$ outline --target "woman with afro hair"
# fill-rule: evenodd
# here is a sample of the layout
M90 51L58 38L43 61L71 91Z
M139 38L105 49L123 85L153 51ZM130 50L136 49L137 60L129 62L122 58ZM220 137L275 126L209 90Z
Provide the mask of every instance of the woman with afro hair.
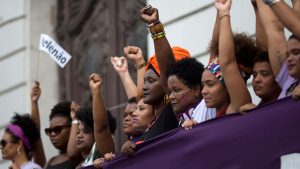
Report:
M31 161L33 154L33 150L36 142L40 136L39 132L35 123L28 114L20 115L16 113L12 118L11 122L6 128L1 140L1 148L2 158L6 160L11 160L12 164L10 168L30 169L34 168L37 169L41 169L41 167Z

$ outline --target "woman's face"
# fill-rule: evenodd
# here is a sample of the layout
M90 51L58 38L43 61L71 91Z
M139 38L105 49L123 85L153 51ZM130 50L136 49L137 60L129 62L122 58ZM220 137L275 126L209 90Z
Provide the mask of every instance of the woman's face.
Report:
M134 136L134 137L139 135L140 134L142 133L138 133L134 130L133 126L133 122L132 115L135 110L136 112L137 107L137 103L130 103L126 106L123 122L123 131L126 135L130 136Z
M201 94L202 92L202 95L207 107L210 108L220 108L225 107L224 105L231 102L229 101L229 96L227 90L223 84L208 70L205 70L202 76L202 82L203 88Z
M134 111L132 115L133 119L133 128L138 131L144 132L147 128L148 126L154 118L155 114L154 115L154 111L151 105L146 104L142 101L144 100L142 99L138 102L136 111Z
M56 148L60 150L66 150L69 138L70 133L70 129L71 125L70 125L67 117L58 116L54 116L50 121L50 127L47 129L45 129L46 134L50 137L51 142L54 146Z
M280 91L280 88L275 80L275 77L272 70L271 66L269 62L263 61L265 62L257 62L254 64L253 71L253 78L252 83L255 94L262 99L275 98L278 96L279 92L277 92L275 91Z
M80 123L78 129L76 139L76 146L80 152L84 152L89 153L92 148L95 141L94 138L93 132L87 132L85 131L85 127L83 123Z
M6 160L12 160L17 157L18 152L17 154L17 149L21 146L19 142L20 141L14 141L12 137L11 133L10 133L6 131L3 135L1 141L1 147L2 158Z
M300 41L294 38L291 38L287 43L287 54L288 58L287 59L287 66L289 75L299 80L300 78Z
M161 83L160 78L152 69L148 69L144 75L144 80L143 93L144 103L152 105L158 104L163 100L165 93L165 92Z
M170 102L172 105L173 109L176 114L181 113L185 111L191 106L200 102L201 98L202 98L201 94L200 83L198 88L196 89L192 89L187 86L179 79L178 79L176 75L170 75L168 79L168 87L170 91L171 92L169 96Z

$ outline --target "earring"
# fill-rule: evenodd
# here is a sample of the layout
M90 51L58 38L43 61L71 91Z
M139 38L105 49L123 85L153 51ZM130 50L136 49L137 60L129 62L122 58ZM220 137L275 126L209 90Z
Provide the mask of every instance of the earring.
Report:
M164 97L164 105L167 105L169 102L169 96L166 94Z
M20 151L21 147L18 147L17 151L17 155L20 155Z

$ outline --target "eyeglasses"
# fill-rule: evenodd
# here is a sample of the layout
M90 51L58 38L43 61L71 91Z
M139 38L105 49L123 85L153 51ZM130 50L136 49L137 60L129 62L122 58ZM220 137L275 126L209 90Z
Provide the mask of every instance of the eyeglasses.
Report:
M53 131L56 135L61 133L62 130L67 127L70 127L72 125L64 125L62 126L58 126L51 128L45 128L45 131L46 135L50 136Z
M3 149L8 143L17 143L15 142L9 141L1 139L0 143Z

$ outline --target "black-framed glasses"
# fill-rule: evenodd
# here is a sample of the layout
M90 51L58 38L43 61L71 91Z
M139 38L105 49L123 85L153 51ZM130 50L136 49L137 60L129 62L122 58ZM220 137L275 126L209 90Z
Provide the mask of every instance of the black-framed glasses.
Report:
M0 144L2 147L3 148L9 143L17 143L15 142L9 141L1 139Z
M46 135L50 136L53 131L56 135L59 134L60 134L63 129L72 126L70 125L61 125L63 126L58 126L51 128L45 128L45 131Z

